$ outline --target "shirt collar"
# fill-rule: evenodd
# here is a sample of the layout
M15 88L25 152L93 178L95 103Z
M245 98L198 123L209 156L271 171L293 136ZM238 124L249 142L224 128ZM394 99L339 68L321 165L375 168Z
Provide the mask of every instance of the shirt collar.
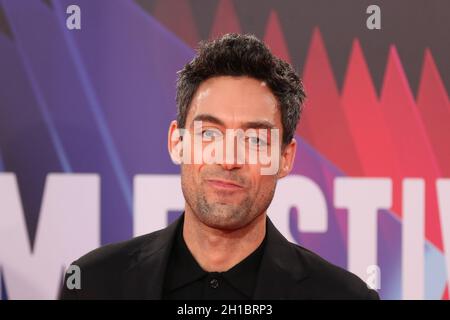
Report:
M189 250L184 240L182 233L183 227L183 223L181 223L177 230L175 241L174 240L171 256L171 260L168 266L176 269L176 272L171 272L171 275L168 280L167 289L170 291L174 290L207 276L207 272L201 268Z
M227 271L222 273L223 278L232 286L248 297L249 299L253 298L253 294L256 286L258 272L265 246L265 237L261 244L250 254L240 262Z
M237 264L230 269L224 272L208 272L202 269L189 250L184 240L182 233L183 227L183 223L181 223L176 233L176 238L172 250L171 264L177 269L177 272L173 272L168 280L167 289L171 291L203 278L210 274L219 275L233 287L242 293L250 299L252 298L255 289L259 267L264 251L266 240L266 236L257 249Z

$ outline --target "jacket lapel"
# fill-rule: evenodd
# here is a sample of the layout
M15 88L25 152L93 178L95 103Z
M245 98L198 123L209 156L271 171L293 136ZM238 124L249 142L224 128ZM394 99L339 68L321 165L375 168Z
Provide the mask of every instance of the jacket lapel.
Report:
M177 228L182 226L184 214L167 227L157 232L153 238L149 239L139 248L135 251L131 253L133 261L124 276L124 286L123 295L125 298L138 299L162 299L165 272L166 270Z
M262 259L258 276L257 286L255 290L254 299L260 300L269 299L289 299L292 295L293 291L299 284L299 282L307 277L307 268L300 260L296 251L289 242L276 228L267 216L266 232L267 236L266 247Z
M159 231L134 252L130 253L132 262L124 275L124 282L123 297L134 299L162 299L165 272L167 267L177 228L182 226L184 214L166 228ZM266 247L261 262L254 299L288 299L300 281L307 277L307 268L300 260L295 250L285 237L279 232L267 216L266 231L267 235Z

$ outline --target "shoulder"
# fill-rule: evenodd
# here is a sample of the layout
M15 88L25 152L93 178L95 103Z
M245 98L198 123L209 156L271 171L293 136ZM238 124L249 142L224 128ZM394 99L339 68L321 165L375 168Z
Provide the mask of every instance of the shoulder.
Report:
M134 255L137 254L142 247L156 239L162 230L160 230L140 236L125 241L104 245L87 253L72 263L74 265L78 266L83 270L90 270L101 269L102 271L127 267Z
M321 299L379 299L378 293L374 290L370 289L364 281L354 274L344 269L329 262L321 257L317 254L303 247L293 243L289 244L295 251L302 264L308 271L308 276L302 282L299 287L308 288L308 292L310 293L312 298Z
M153 245L163 230L160 230L155 232L133 238L129 240L111 244L105 245L89 252L70 264L79 268L80 274L80 287L76 289L69 289L67 284L70 279L71 275L66 273L61 292L59 298L64 300L77 299L97 299L101 298L110 299L120 299L122 295L121 289L125 282L124 276L133 266L139 253L142 249Z

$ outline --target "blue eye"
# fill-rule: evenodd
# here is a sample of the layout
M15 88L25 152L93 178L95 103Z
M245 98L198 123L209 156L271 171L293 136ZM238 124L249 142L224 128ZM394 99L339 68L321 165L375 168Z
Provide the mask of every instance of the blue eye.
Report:
M221 137L222 136L221 132L217 130L207 129L202 131L202 137L208 139Z
M254 136L256 137L248 137L250 144L252 144L254 146L266 146L267 144L268 143L264 140L259 138L260 137Z

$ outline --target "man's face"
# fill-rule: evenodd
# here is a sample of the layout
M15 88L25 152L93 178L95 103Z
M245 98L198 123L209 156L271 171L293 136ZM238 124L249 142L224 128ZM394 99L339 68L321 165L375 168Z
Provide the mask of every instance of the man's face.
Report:
M181 175L182 189L187 205L201 222L211 227L227 230L234 230L244 227L261 214L265 212L272 200L278 179L288 174L291 168L295 153L295 140L285 147L276 151L280 153L277 173L269 175L261 175L261 168L265 167L259 163L250 164L248 160L249 149L265 148L258 145L258 139L253 139L240 146L246 150L244 163L239 164L237 160L239 143L234 139L233 163L222 162L213 164L201 163L181 164ZM189 131L193 143L195 135L194 128L195 121L202 120L202 138L206 136L210 137L225 136L226 129L254 129L259 133L261 128L266 128L269 133L271 128L278 129L278 141L271 141L270 133L266 141L270 144L278 143L281 147L282 137L282 129L281 114L275 97L263 81L247 77L220 76L208 79L201 84L193 98L187 115L185 128ZM169 137L177 127L174 121L169 132ZM223 139L223 149L225 154L227 144L230 140ZM203 149L210 142L201 142ZM169 143L169 150L173 150L173 144ZM189 152L194 153L194 147Z

